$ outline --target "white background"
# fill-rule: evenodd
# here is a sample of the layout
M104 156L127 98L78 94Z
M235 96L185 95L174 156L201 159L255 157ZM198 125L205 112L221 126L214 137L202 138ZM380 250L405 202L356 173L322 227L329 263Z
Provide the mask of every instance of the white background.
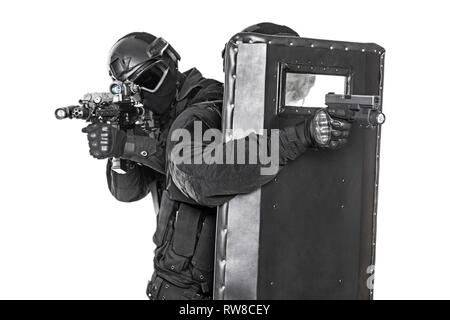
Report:
M448 129L449 109L449 24L447 1L229 1L29 1L3 2L0 14L0 79L1 83L0 166L0 298L79 299L145 299L146 282L152 273L152 235L156 224L150 197L133 204L119 203L110 195L106 185L104 161L93 160L89 155L85 136L80 131L84 123L73 121L56 121L53 116L54 108L74 103L87 91L106 91L109 83L106 65L108 51L118 38L132 31L146 31L166 38L182 55L181 70L196 66L208 77L223 79L220 53L224 44L233 34L254 23L268 21L289 25L305 37L363 42L375 42L387 48L384 105L387 121L383 127L379 206L375 299L391 299L450 298L449 255L450 234Z

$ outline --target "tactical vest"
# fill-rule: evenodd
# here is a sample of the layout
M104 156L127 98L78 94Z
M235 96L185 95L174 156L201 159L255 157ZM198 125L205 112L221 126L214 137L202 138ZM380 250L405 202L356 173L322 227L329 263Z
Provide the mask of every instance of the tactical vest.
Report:
M216 214L216 208L200 206L184 195L172 184L170 175L166 172L167 180L166 188L162 193L157 220L157 227L153 239L156 246L154 262L154 274L146 292L151 299L208 299L212 296L215 238ZM176 116L193 104L213 98L218 93L213 90L201 90L216 83L221 89L221 84L213 80L204 79L198 71L194 69L188 76L178 95L174 108ZM166 140L168 135L166 130Z

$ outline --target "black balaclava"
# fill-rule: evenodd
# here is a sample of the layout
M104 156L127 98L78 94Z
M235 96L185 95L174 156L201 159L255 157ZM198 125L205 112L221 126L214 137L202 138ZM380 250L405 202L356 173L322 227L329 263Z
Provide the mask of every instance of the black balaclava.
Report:
M177 85L177 72L169 72L166 78L160 88L154 93L150 93L145 91L141 91L142 101L145 107L149 109L153 112L159 115L162 115L168 112L174 100L176 95ZM145 87L145 82L143 83L139 83L137 84Z

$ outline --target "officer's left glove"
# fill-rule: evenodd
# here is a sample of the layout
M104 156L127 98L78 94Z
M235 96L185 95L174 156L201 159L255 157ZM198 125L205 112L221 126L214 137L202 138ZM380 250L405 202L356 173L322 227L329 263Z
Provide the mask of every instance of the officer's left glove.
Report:
M88 141L89 142L90 154L95 158L99 159L103 159L113 157L119 158L123 155L125 144L127 139L127 135L125 132L118 129L108 124L91 124L86 127L82 129L82 132L87 133Z

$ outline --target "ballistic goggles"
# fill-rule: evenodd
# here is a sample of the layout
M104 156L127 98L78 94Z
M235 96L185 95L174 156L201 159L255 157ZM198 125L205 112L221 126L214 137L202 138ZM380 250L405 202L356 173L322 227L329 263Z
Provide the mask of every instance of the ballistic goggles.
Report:
M143 66L143 71L137 72L128 78L129 81L138 85L141 90L151 93L158 91L161 86L164 82L169 72L169 67L165 61L159 59Z

